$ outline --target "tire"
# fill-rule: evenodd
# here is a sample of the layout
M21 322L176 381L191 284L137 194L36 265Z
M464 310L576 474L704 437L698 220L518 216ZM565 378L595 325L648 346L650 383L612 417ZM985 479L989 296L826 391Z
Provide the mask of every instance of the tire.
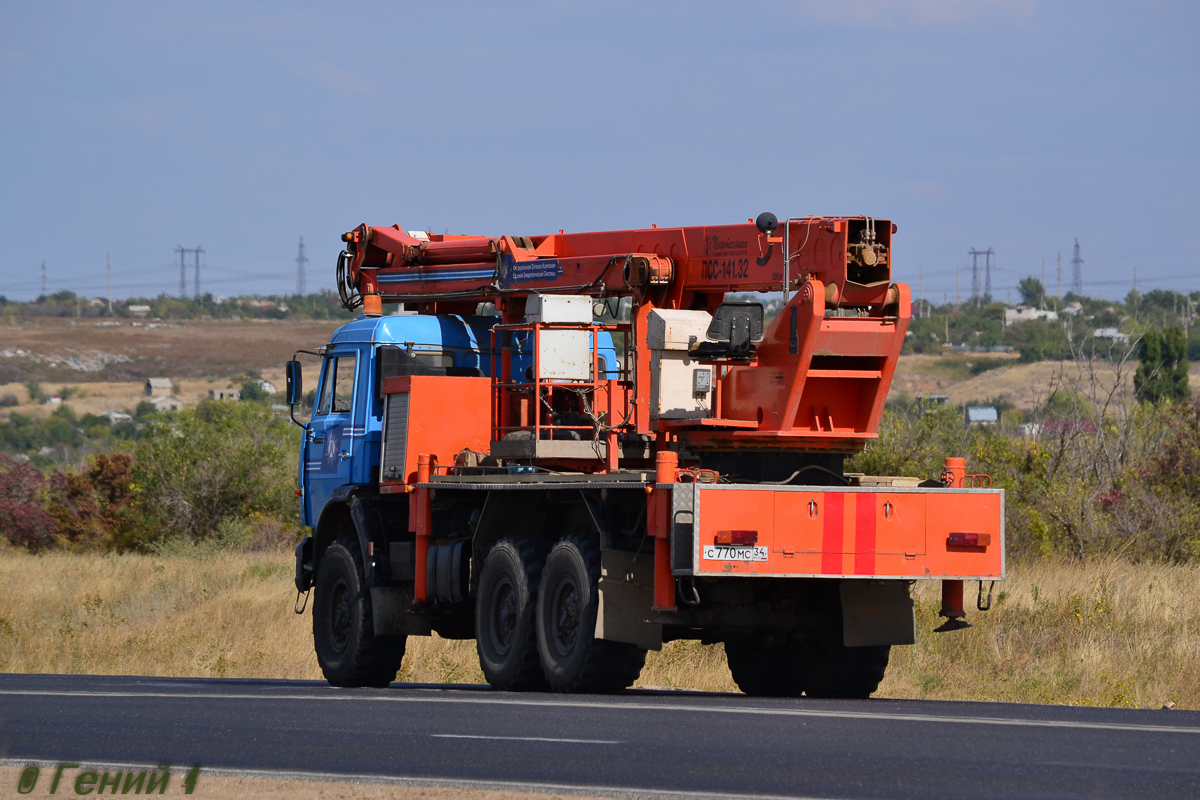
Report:
M823 641L800 644L796 646L795 658L804 677L806 695L816 698L866 699L877 689L884 676L890 657L890 646L846 647L839 641Z
M486 679L495 688L505 691L529 691L546 689L546 684L539 662L535 629L535 616L539 582L542 573L544 549L536 547L536 541L527 537L513 537L500 540L492 548L485 560L481 571L476 602L475 635L480 665Z
M600 549L594 537L580 534L563 538L552 548L545 562L537 608L537 644L543 673L552 691L568 693L588 692L601 693L625 689L636 681L644 665L646 652L635 645L595 639L594 634L599 603Z
M319 664L326 679L331 685L342 687L387 687L397 674L405 651L406 636L374 636L370 594L366 582L357 540L353 538L344 538L330 545L321 560L314 588L313 617L314 643Z
M724 646L728 665L733 679L743 693L758 697L798 697L804 690L794 659L793 646L785 643L767 643L761 637L727 641Z

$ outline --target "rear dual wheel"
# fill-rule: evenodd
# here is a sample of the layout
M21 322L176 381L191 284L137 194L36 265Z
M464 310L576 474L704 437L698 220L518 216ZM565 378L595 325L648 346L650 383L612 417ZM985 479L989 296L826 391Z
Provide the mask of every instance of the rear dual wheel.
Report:
M596 639L594 634L599 606L600 548L594 537L578 534L562 538L552 549L546 559L537 606L537 644L543 673L553 691L603 693L627 688L635 682L645 662L646 651L632 644Z
M826 640L796 643L770 642L761 637L726 642L727 661L733 678L743 692L753 696L776 697L799 697L802 693L813 698L865 699L875 692L884 676L890 655L890 646L847 647L839 641Z
M510 537L497 542L483 564L477 597L476 638L481 667L488 682L499 689L509 691L550 689L561 692L606 692L626 688L639 677L646 653L635 645L599 640L594 637L599 603L600 549L594 538L581 534L563 538L547 554L533 537Z
M476 628L476 642L481 668L487 681L496 688L506 691L526 691L543 689L547 686L539 663L536 639L535 613L545 551L531 537L510 537L495 543L484 562L477 593Z
M890 646L847 647L839 641L804 642L796 646L796 657L804 674L805 694L813 698L832 698L865 699L875 692L884 677L890 656Z
M776 697L799 696L804 690L799 673L793 662L790 645L783 643L770 643L763 637L725 642L725 648L727 663L735 683L747 695L763 697Z

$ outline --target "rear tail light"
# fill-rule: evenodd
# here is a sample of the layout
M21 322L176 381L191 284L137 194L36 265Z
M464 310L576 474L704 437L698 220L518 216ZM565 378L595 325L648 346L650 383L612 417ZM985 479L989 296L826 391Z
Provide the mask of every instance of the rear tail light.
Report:
M953 547L986 547L990 545L991 541L991 535L984 533L975 533L957 532L955 533L950 533L947 540L947 545Z
M716 539L715 543L719 545L756 545L758 538L758 532L751 530L733 530L729 531L718 531L716 535Z

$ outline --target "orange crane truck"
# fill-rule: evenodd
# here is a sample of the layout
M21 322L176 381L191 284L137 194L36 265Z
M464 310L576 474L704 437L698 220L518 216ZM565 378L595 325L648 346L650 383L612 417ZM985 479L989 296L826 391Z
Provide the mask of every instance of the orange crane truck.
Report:
M386 686L398 673L408 635L474 638L484 676L496 689L602 693L631 686L650 651L678 638L723 644L732 676L743 692L765 696L867 697L883 678L891 647L915 642L913 583L940 580L945 631L964 627L963 583L1004 578L1004 495L951 454L937 479L846 474L843 461L875 438L910 316L910 289L892 281L894 224L868 217L777 218L768 212L743 224L522 236L462 236L362 225L345 234L336 272L343 304L363 312L314 353L322 359L312 417L305 423L298 469L303 522L313 530L296 550L296 589L312 600L314 645L325 677L336 686ZM766 324L763 304L736 298L782 291L783 308ZM304 395L297 357L287 364L288 400L295 407Z

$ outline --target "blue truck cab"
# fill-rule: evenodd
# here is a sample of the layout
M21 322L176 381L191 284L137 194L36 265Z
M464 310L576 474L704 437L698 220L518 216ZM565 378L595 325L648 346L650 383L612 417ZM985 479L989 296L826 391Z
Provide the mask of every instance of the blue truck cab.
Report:
M426 315L403 313L383 316L363 316L337 329L323 348L312 416L300 445L298 479L302 524L315 529L330 503L343 503L355 490L378 484L384 412L381 385L381 353L385 347L407 367L408 373L492 377L492 328L500 319L492 316ZM599 341L606 377L616 379L618 361L611 334L601 331ZM513 374L522 373L532 360L527 343L521 337L514 337Z

